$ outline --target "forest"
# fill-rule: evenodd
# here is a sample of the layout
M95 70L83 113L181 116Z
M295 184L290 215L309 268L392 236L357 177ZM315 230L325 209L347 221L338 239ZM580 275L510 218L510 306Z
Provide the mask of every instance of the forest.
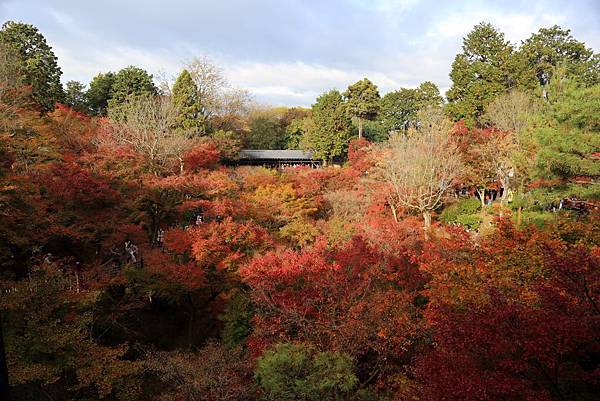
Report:
M515 45L499 30L485 21L471 28L450 68L451 87L444 95L432 81L382 94L368 78L320 94L310 108L265 106L254 101L249 91L231 86L220 67L204 56L186 61L177 77L155 76L136 66L98 73L89 83L61 82L60 62L40 30L28 23L8 21L0 29L0 399L5 400L222 401L593 401L600 390L600 56L560 25L542 29ZM240 149L296 149L309 151L323 166L280 169L236 165Z

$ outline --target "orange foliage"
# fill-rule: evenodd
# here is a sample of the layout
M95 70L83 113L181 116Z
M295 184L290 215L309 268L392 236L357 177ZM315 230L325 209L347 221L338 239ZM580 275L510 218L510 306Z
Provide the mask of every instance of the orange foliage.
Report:
M211 169L217 166L221 156L219 151L213 141L203 141L192 149L185 153L183 157L185 169L188 171L193 171L195 172L201 169Z

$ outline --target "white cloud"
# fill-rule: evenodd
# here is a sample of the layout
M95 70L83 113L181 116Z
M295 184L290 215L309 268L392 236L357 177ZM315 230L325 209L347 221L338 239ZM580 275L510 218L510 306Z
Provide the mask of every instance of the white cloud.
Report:
M249 89L260 102L291 105L311 105L318 95L332 88L343 90L350 84L365 77L371 79L383 93L403 87L414 87L426 79L436 83L442 92L450 86L448 74L454 57L460 50L462 39L478 22L488 21L505 33L508 40L518 43L543 26L558 24L573 28L575 37L596 48L600 45L600 33L587 0L574 0L564 3L537 0L511 5L472 1L450 3L420 0L356 0L283 2L275 9L276 0L263 0L249 8L243 0L226 0L214 4L227 5L210 8L210 22L206 19L196 25L187 23L186 15L172 10L207 10L192 0L172 0L180 6L165 7L157 1L133 15L123 12L123 2L108 0L96 9L83 1L68 7L63 2L44 0L12 0L5 4L0 0L0 11L7 19L24 20L39 27L53 47L64 73L64 81L75 79L86 83L99 72L116 71L128 65L136 65L157 76L162 70L167 77L177 75L184 61L194 56L206 54L220 66L233 86ZM229 8L236 8L243 24L234 18ZM165 25L156 23L164 19Z
M164 51L148 52L143 50L121 46L113 46L108 50L100 50L98 49L90 51L84 56L64 47L55 45L53 49L59 60L60 65L64 73L63 81L72 80L77 80L87 83L94 76L102 72L113 71L117 71L129 65L134 65L145 69L150 73L156 74L160 71L165 71L168 73L176 73L180 68L181 64L177 55L168 51Z
M247 63L234 63L226 65L224 70L233 85L249 89L253 93L259 96L264 96L270 99L288 99L299 102L298 105L310 105L319 94L331 89L345 90L348 85L361 79L367 77L377 85L382 93L402 87L402 80L409 80L409 75L399 71L388 72L384 71L346 70L315 64L309 64L301 62L277 63L245 62Z
M477 24L483 21L489 22L505 34L506 38L513 43L519 43L529 37L532 33L536 32L539 28L564 23L565 17L560 15L546 14L536 15L532 14L506 13L478 10L472 10L465 12L457 12L449 14L431 27L427 32L427 36L431 38L462 38Z

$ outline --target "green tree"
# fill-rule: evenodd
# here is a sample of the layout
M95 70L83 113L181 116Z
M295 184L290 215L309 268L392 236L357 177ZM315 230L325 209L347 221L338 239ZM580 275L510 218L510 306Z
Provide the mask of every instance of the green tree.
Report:
M487 106L496 96L515 85L516 62L513 56L513 46L505 39L503 34L488 23L479 23L463 40L462 52L455 57L450 75L453 85L447 93L449 104L447 110L450 116L456 120L464 119L468 126L472 126L485 111Z
M360 139L362 137L364 120L373 120L377 115L380 109L380 96L376 85L366 78L363 79L349 86L346 92L343 94L347 102L347 110L350 115L358 119L358 135Z
M589 87L582 86L573 78L560 78L556 77L550 85L550 89L554 94L548 107L538 118L543 122L533 129L533 136L537 144L536 165L535 175L544 178L557 178L565 181L578 176L600 177L600 165L595 157L600 151L600 104L598 100L600 96L600 84Z
M422 110L428 107L440 107L443 103L443 99L441 95L438 87L433 83L429 81L424 81L426 82L421 83L416 90L418 111Z
M390 92L383 96L381 103L381 121L385 128L390 132L396 131L407 128L411 122L415 121L418 110L416 89L413 89L402 88L394 92Z
M87 93L88 106L92 115L106 115L108 103L112 96L113 85L115 80L115 74L112 72L108 72L104 74L101 73L94 77L90 83Z
M301 147L302 139L305 134L310 128L314 123L311 117L309 116L302 118L293 120L287 127L286 130L287 145L286 146L287 149L300 149Z
M279 121L274 116L264 115L260 115L254 118L253 118L250 125L251 129L246 141L246 147L253 149L280 149L284 148L287 142L286 133Z
M263 391L264 400L291 401L332 401L344 399L350 399L352 392L358 383L358 379L353 372L353 366L351 358L345 354L333 352L317 352L310 347L300 344L279 344L272 350L267 352L258 360L255 375L256 380Z
M198 98L198 90L197 86L188 70L184 69L180 74L173 85L172 94L172 100L179 112L176 125L176 129L189 135L201 135L206 133L206 125L204 121L204 117L200 112L201 107Z
M29 90L24 86L25 80L24 73L24 69L18 54L15 50L5 44L0 43L0 129L13 129L19 125L18 110L26 105L30 101Z
M598 62L598 58L590 48L586 48L585 44L574 39L569 29L563 29L557 25L547 28L542 28L523 43L519 52L525 63L523 81L525 85L531 89L535 88L537 84L546 85L552 77L555 68L559 66L565 68L568 75L579 80L583 83L590 85L600 83L600 72Z
M346 106L340 92L336 90L332 90L321 95L312 107L312 123L306 124L306 130L302 139L301 144L302 148L314 151L314 156L325 161L330 161L335 157L344 155L347 150L347 146L352 132L352 125L351 120L346 110Z
M63 99L63 89L60 80L62 72L57 63L57 58L44 37L33 25L9 21L4 23L0 32L0 41L15 50L20 57L23 67L26 84L31 85L32 97L41 107L43 111L53 110L55 103Z
M153 82L152 76L142 69L134 66L129 66L119 71L115 76L112 88L112 92L110 100L108 101L109 107L121 104L131 95L137 96L142 95L153 95L157 93L157 89Z
M236 291L230 299L220 319L224 324L223 330L221 334L223 342L227 347L232 348L242 345L250 334L252 329L252 319L254 315L253 307L248 296L240 291Z
M85 90L85 85L80 82L71 80L66 83L64 93L65 91L65 97L64 99L65 103L77 111L86 113L88 112L87 97Z
M443 101L438 88L434 83L427 81L420 84L419 88L413 89L401 88L400 90L388 93L381 99L381 123L388 132L396 131L416 125L418 112L429 107L440 107Z

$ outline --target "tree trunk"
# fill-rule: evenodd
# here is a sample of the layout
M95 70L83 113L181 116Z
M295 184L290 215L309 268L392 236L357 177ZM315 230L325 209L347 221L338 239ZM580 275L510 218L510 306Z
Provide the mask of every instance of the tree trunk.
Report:
M182 158L180 156L179 160L180 168L180 174L183 174L184 172L184 162Z
M506 204L507 196L508 198L509 183L509 179L508 177L504 177L506 178L500 180L503 190L502 199L501 197L501 202L503 205Z
M391 203L389 203L394 219L397 224L398 222L397 212L395 206Z
M481 203L482 207L482 210L485 206L485 189L479 190L478 188L477 192L480 198Z
M520 227L522 222L522 209L524 209L520 206L518 209L517 214L517 227Z
M424 223L424 228L426 232L429 232L431 227L431 214L429 211L425 211L421 214L423 215Z
M3 400L10 401L10 389L8 377L8 370L6 360L5 350L3 338L2 323L2 313L0 310L0 399Z
M362 138L363 128L363 119L359 117L358 120L358 135L359 139Z

